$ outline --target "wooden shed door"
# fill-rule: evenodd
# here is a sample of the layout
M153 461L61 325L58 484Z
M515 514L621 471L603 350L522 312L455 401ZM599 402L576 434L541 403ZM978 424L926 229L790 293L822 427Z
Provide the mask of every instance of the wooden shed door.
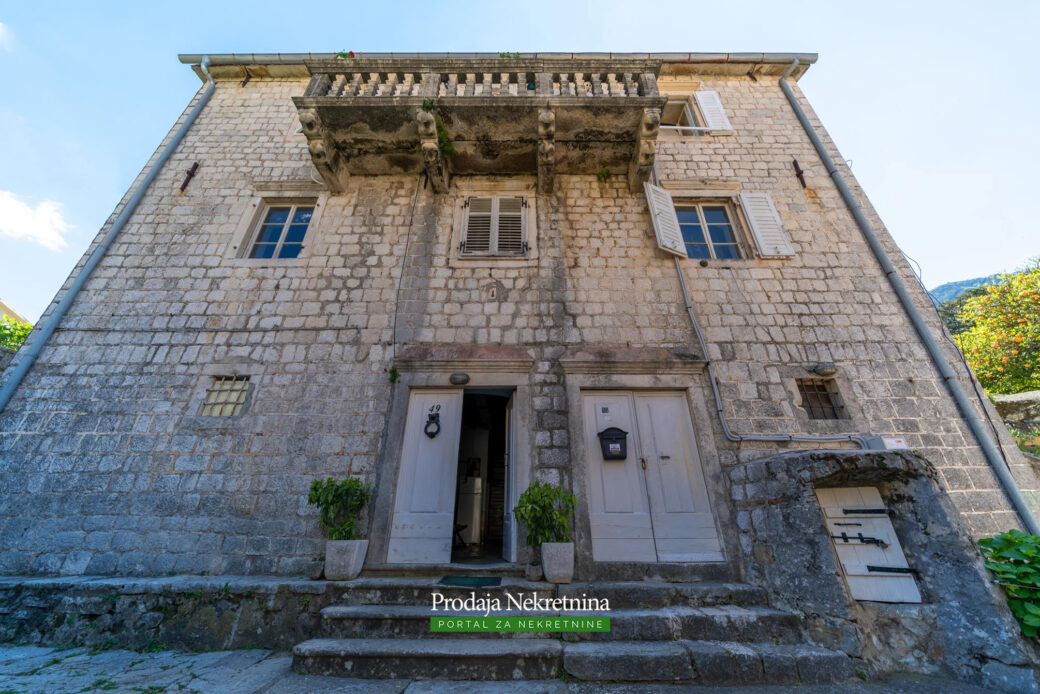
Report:
M387 563L450 563L451 554L463 394L462 389L447 390L417 390L410 394L387 558ZM435 437L428 436L426 430L431 414L436 416L440 428Z
M723 557L693 436L693 431L684 393L636 394L629 392L591 392L584 393L584 417L588 470L588 497L594 561L666 562L722 561ZM615 426L627 432L627 458L623 460L604 460L597 433Z
M918 603L922 600L913 575L902 571L909 567L878 490L872 487L850 488L819 488L816 492L829 534L847 584L854 599L887 602Z

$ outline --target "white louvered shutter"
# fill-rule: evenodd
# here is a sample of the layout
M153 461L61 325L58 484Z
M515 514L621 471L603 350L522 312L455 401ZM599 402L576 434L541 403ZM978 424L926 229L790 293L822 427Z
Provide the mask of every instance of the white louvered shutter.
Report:
M671 195L665 189L646 182L645 187L646 196L653 223L657 241L659 248L667 252L684 258L688 256Z
M497 225L497 246L496 250L499 254L520 255L524 253L525 237L525 225L523 205L523 197L500 197L496 199L498 204Z
M693 94L701 114L705 122L705 126L712 130L716 130L729 131L733 130L732 126L729 121L717 92L710 90L698 91Z
M485 254L490 252L491 245L494 198L490 197L469 197L466 213L466 221L463 240L462 254Z
M921 597L913 574L908 571L908 564L878 490L870 487L816 489L816 494L822 510L830 540L839 560L842 573L854 599L887 602L921 603Z
M764 193L741 193L739 198L760 256L765 257L781 257L794 255L794 248L787 234L784 230L778 213L769 195Z

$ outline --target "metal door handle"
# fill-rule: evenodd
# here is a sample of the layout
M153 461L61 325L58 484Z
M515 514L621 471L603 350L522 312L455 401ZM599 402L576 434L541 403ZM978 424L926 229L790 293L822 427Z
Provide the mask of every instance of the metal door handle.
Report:
M647 466L646 463L645 458L640 458L640 462L643 470L646 470Z

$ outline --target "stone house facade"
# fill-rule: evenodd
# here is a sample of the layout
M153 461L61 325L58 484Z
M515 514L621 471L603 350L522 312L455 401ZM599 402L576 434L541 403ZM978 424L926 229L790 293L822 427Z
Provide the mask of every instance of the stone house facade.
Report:
M935 602L947 565L909 551L944 539L975 582L968 592L1005 631L1007 619L967 541L1022 524L777 82L797 56L789 82L936 336L944 330L927 296L796 85L814 55L735 54L444 56L213 56L209 70L217 84L209 100L81 291L0 417L0 573L17 574L304 574L324 548L315 510L305 503L311 479L358 474L373 484L366 569L443 565L469 557L523 563L529 552L509 510L531 481L545 481L574 490L577 575L584 579L730 579L755 575L789 605L828 600L841 607L812 606L821 633L848 627L850 604L814 488L877 489L888 507L906 506L914 488L930 527L893 519L925 602ZM1038 483L995 417L996 433L1022 491L1035 501ZM950 341L940 340L966 390L976 386ZM622 458L601 433L621 429ZM98 238L97 245L130 197L129 191ZM816 592L815 572L832 582Z

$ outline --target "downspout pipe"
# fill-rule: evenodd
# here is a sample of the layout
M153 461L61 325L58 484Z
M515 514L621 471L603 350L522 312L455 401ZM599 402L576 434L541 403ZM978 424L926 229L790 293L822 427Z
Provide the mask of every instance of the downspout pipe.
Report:
M814 147L875 257L878 261L938 371L954 399L957 406L983 451L988 462L1028 532L1035 535L1040 534L1040 528L1021 494L1006 462L996 447L938 344L855 198L810 122L786 78L800 65L796 57L791 65L780 79L779 84L799 121Z
M199 64L207 80L207 87L174 136L164 148L102 240L92 253L46 322L36 330L29 344L21 350L18 363L0 389L0 413L7 406L21 383L33 366L42 350L69 310L94 270L125 226L161 170L185 137L188 131L212 96L216 88L215 83L208 71L209 57L205 55Z

